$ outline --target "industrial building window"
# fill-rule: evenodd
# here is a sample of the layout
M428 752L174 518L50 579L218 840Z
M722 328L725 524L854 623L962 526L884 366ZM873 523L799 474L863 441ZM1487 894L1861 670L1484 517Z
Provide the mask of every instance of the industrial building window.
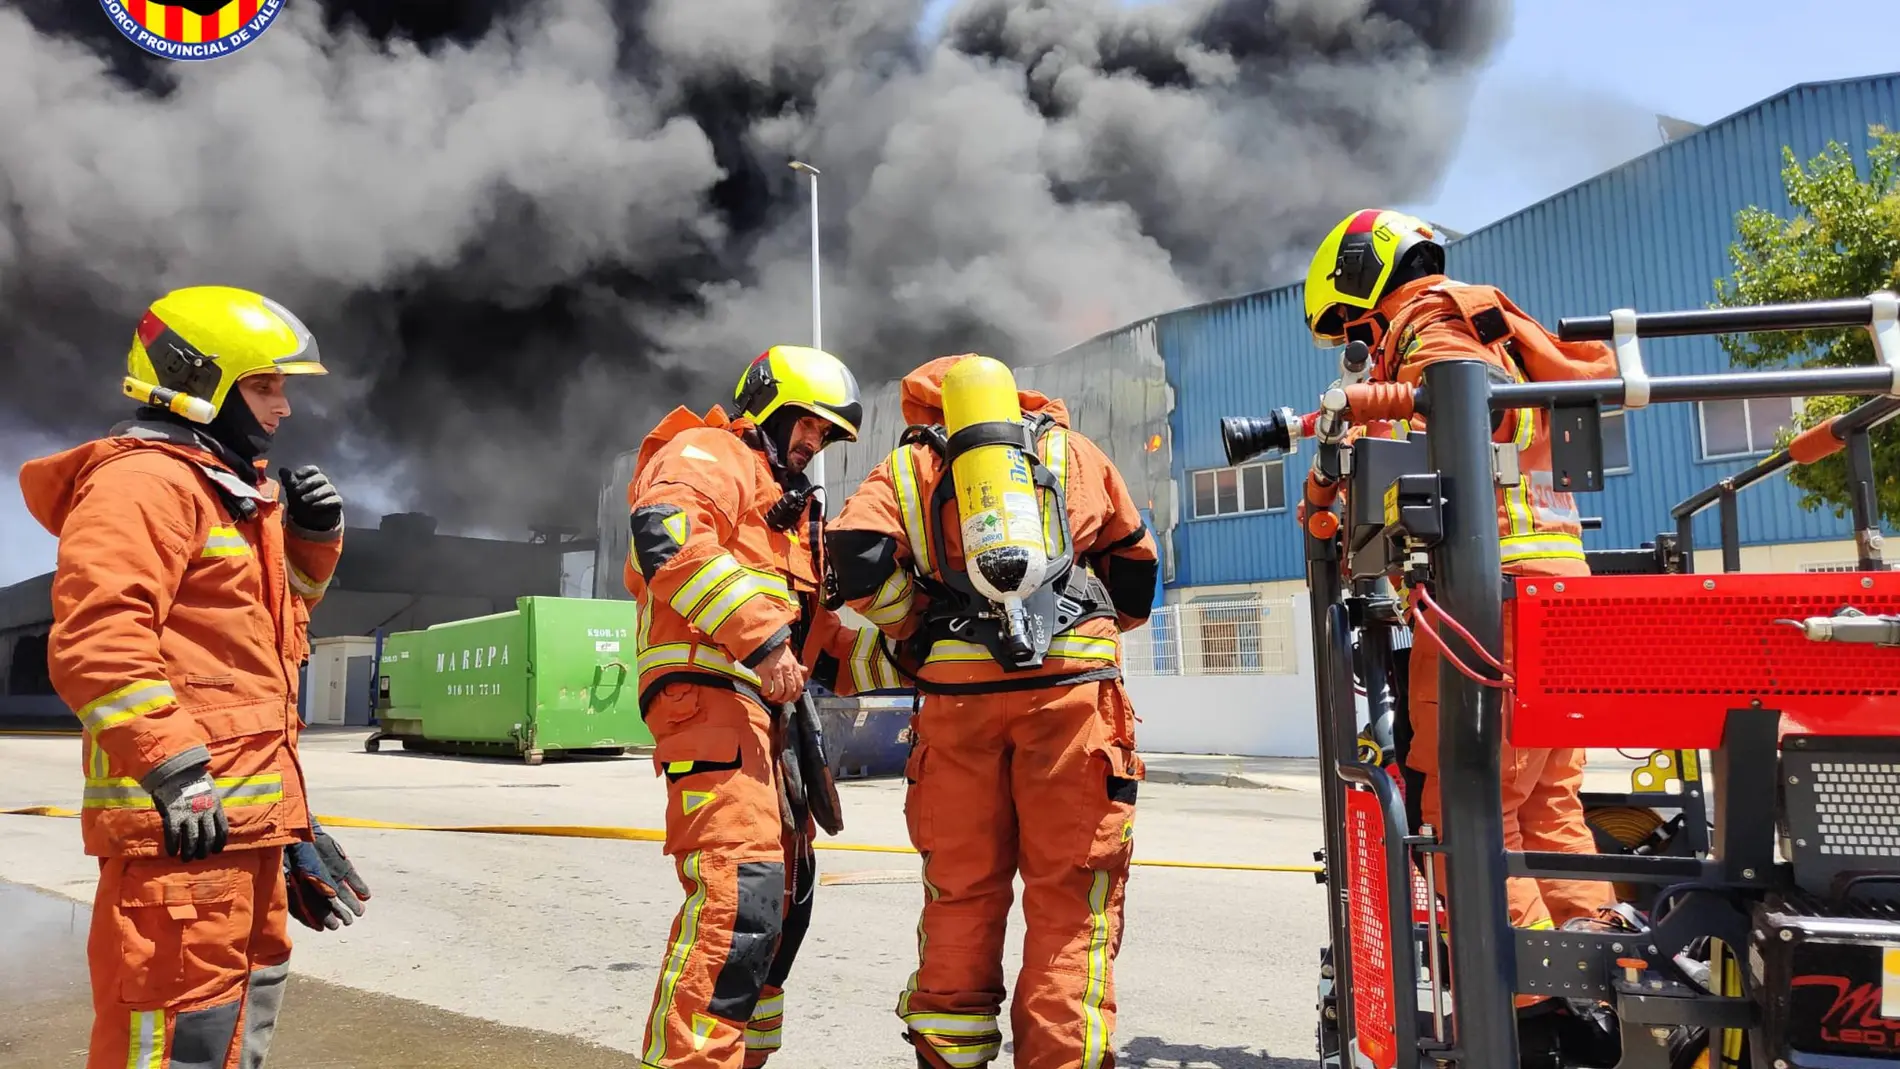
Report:
M1763 454L1774 450L1778 433L1793 428L1793 417L1799 406L1798 399L1763 398L1740 401L1700 402L1698 408L1703 459L1718 459Z
M1286 507L1284 461L1275 461L1196 471L1191 474L1193 493L1193 518L1200 519L1254 513L1281 511Z

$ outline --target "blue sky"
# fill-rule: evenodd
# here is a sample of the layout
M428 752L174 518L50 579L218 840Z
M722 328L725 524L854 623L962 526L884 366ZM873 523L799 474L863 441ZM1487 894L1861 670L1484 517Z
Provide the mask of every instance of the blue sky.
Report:
M1830 80L1900 70L1900 50L1895 49L1893 0L1828 0L1825 18L1793 17L1787 4L1758 0L1519 0L1510 37L1476 85L1469 125L1437 193L1422 203L1402 206L1446 226L1467 231L1508 215L1655 146L1657 112L1706 124L1800 82ZM14 582L51 568L54 542L24 511L14 479L0 480L0 585ZM65 444L0 436L0 470L12 474L22 461ZM926 21L931 25L955 0L936 0ZM101 389L115 389L112 369L101 365Z

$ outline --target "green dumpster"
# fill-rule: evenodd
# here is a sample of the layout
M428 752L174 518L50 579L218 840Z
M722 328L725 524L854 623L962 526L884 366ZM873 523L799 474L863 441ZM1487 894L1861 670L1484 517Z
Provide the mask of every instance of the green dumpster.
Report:
M379 670L377 708L380 729L365 742L365 749L375 753L383 740L400 741L405 749L468 754L506 754L538 765L549 752L623 753L629 747L651 745L652 740L639 715L634 655L636 605L631 601L538 597L519 598L516 610L386 636Z

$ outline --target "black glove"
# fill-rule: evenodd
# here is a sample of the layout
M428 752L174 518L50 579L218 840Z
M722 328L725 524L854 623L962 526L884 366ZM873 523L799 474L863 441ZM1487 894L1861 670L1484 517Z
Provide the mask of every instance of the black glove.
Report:
M228 826L227 818L204 764L189 767L147 787L162 821L165 853L184 861L194 861L222 852L227 842Z
M296 469L280 468L279 474L290 521L304 531L319 533L335 530L342 520L343 507L340 495L327 476L315 465L306 465Z
M363 915L370 892L339 845L312 820L313 843L294 843L285 849L285 869L290 910L300 923L314 930L334 930L353 923L354 917Z

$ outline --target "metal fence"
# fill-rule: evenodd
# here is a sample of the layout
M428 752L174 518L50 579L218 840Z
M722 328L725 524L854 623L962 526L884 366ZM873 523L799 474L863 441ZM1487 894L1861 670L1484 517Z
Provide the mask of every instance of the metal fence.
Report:
M1299 673L1294 616L1300 602L1292 598L1249 598L1170 605L1155 610L1146 626L1123 635L1123 671L1128 676L1180 676L1291 675Z

